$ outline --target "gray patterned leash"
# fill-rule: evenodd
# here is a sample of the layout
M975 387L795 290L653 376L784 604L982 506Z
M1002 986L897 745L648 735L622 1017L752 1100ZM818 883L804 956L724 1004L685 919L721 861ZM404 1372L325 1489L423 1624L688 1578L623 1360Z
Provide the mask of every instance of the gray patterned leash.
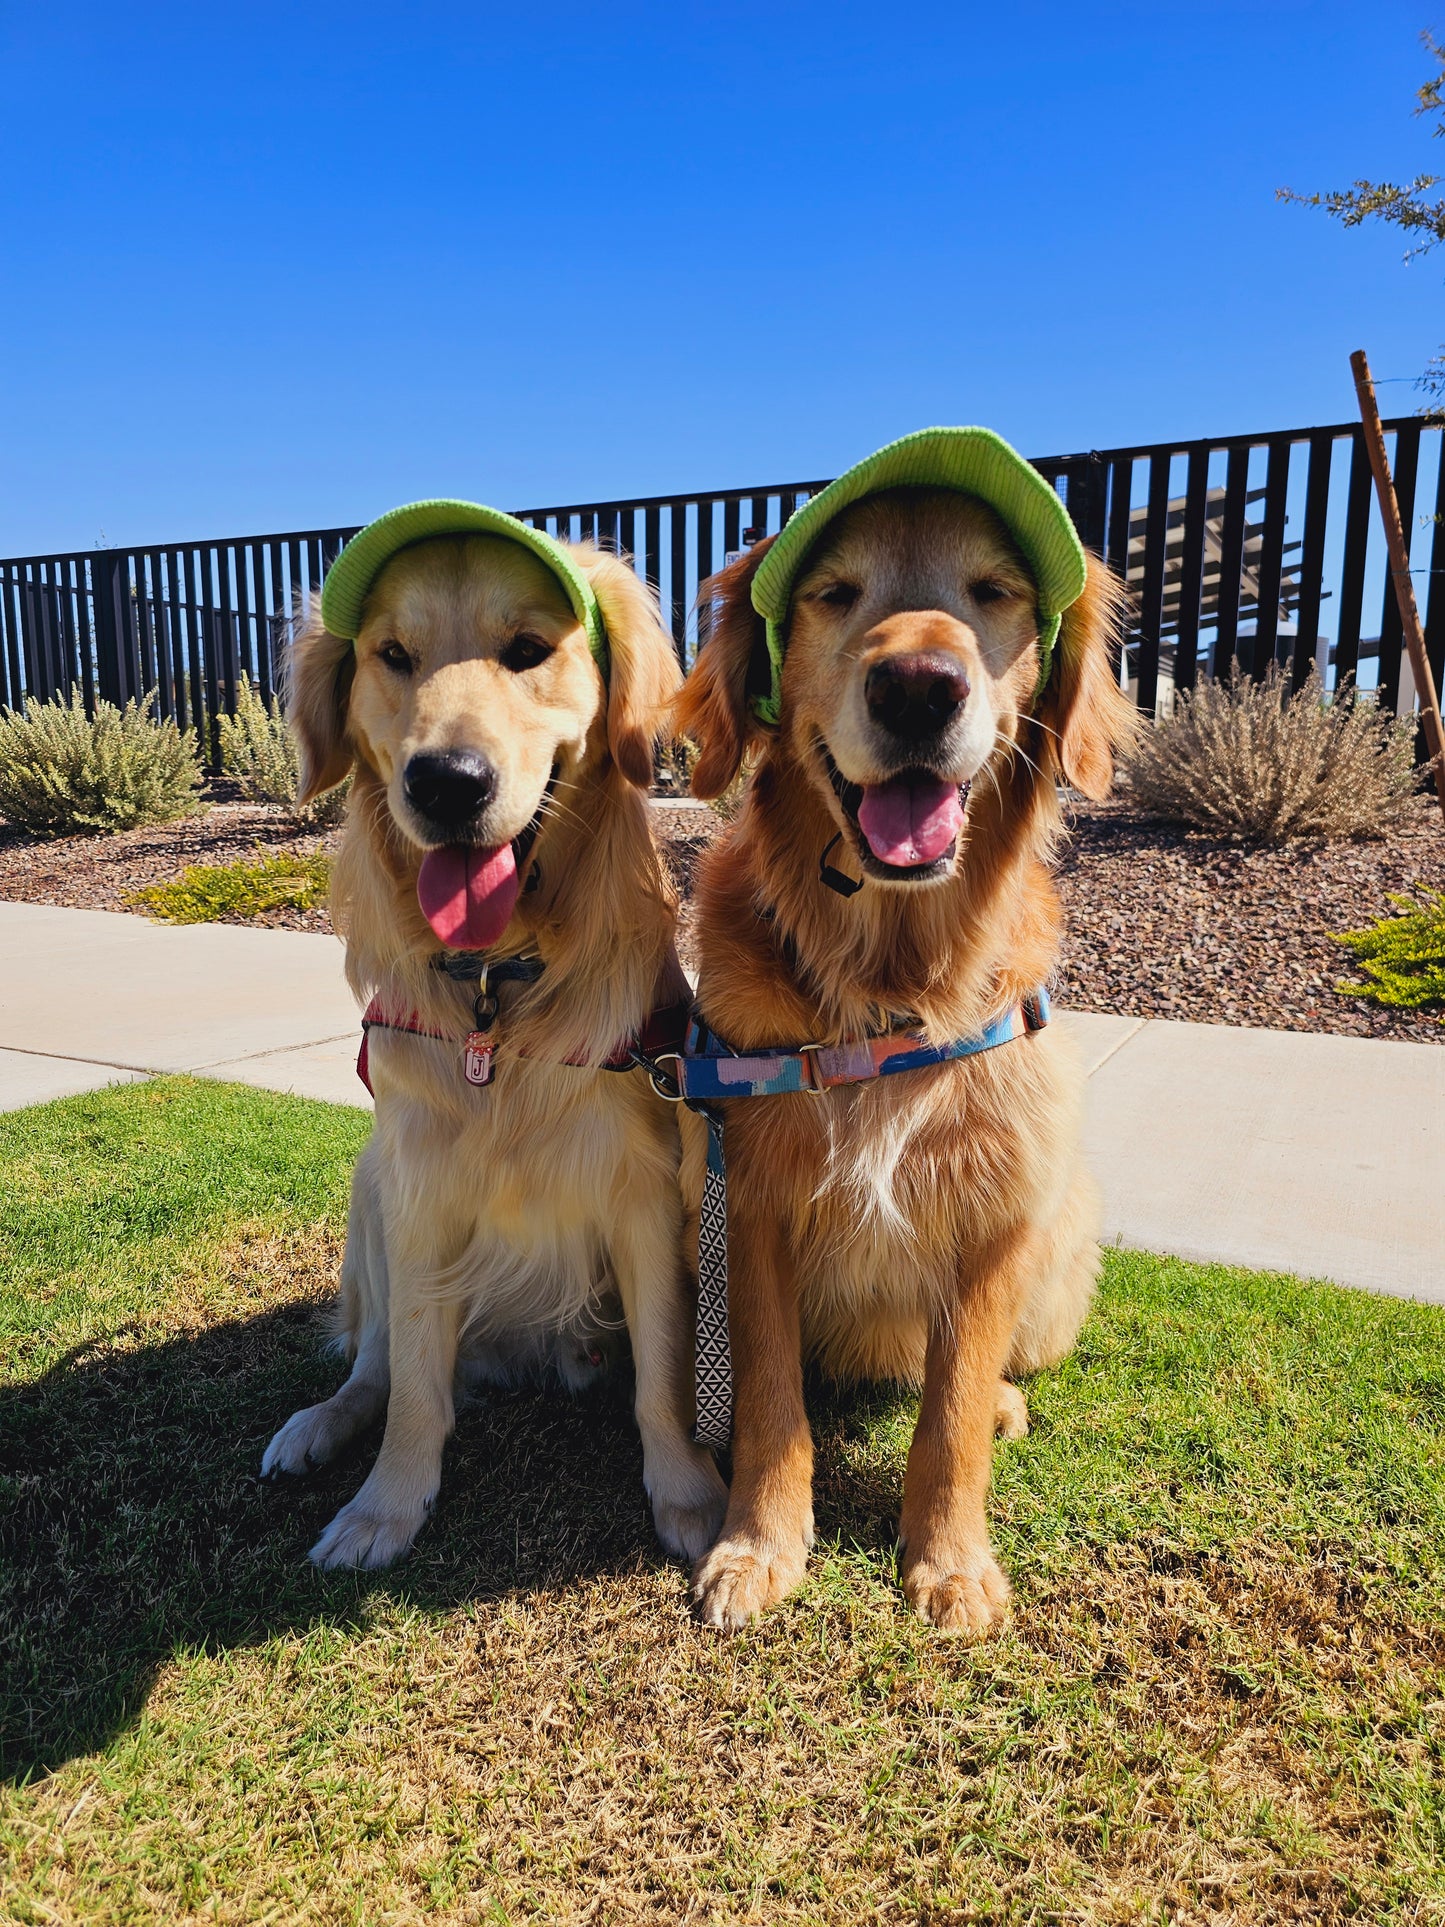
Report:
M733 1375L730 1337L727 1247L727 1192L722 1114L715 1106L694 1104L707 1125L708 1147L699 1226L698 1296L695 1359L695 1442L719 1449L727 1448L731 1438L733 1410Z

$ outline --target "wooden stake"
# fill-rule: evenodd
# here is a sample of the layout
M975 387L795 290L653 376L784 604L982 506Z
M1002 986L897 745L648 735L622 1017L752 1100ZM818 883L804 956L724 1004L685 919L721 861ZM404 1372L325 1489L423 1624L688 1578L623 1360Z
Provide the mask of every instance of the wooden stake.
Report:
M1359 349L1350 356L1367 448L1386 537L1390 568L1426 737L1431 754L1437 798L1445 816L1445 729L1416 601L1404 533L1388 461L1385 439L1366 353Z

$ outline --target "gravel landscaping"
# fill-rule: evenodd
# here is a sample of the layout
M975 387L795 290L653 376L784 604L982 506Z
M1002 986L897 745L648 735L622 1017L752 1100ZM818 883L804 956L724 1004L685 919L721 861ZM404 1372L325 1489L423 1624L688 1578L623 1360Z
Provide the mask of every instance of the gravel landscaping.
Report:
M1410 827L1374 842L1250 849L1146 819L1123 798L1104 805L1078 804L1059 867L1067 921L1059 997L1074 1007L1148 1017L1445 1043L1445 1026L1432 1015L1384 1011L1336 994L1332 985L1351 974L1351 959L1330 937L1391 913L1390 896L1418 883L1445 890L1445 833L1434 801L1422 799ZM337 834L303 833L282 811L224 802L188 823L109 836L42 841L0 824L0 898L123 911L127 892L173 877L188 864L228 864L259 853L309 853L334 847ZM721 826L710 809L664 804L654 810L655 827L684 896L698 856ZM326 932L331 926L324 910L279 910L257 920L278 927ZM680 948L690 961L690 919L685 905Z
M262 855L305 854L334 848L340 832L303 832L283 810L265 806L224 802L213 805L203 815L179 823L95 836L41 840L0 821L0 898L103 911L128 911L127 895L145 886L171 881L190 865L228 865ZM323 906L308 911L282 909L248 921L276 927L329 933L332 924Z

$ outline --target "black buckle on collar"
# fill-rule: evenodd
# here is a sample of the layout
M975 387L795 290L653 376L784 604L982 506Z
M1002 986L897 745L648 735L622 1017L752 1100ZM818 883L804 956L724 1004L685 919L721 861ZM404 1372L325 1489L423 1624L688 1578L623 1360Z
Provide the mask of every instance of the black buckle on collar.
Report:
M519 957L490 961L486 952L472 951L443 952L432 960L431 967L441 971L452 981L462 983L487 981L493 984L507 982L534 983L544 973L546 966L542 959L534 957Z
M819 859L820 879L826 886L845 898L850 898L864 887L865 878L852 879L828 862L828 858L834 848L842 840L842 831L834 835L823 851Z

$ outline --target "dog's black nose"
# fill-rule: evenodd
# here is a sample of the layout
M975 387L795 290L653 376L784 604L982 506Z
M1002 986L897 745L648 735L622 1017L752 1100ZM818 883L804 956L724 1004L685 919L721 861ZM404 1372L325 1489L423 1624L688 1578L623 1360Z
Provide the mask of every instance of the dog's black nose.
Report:
M937 736L953 719L969 697L970 683L961 663L947 655L924 655L891 656L875 664L868 672L865 684L865 700L871 718L892 734L909 742Z
M443 829L462 828L492 799L496 785L496 771L484 757L474 752L455 750L414 755L407 763L403 782L407 801L430 822Z

